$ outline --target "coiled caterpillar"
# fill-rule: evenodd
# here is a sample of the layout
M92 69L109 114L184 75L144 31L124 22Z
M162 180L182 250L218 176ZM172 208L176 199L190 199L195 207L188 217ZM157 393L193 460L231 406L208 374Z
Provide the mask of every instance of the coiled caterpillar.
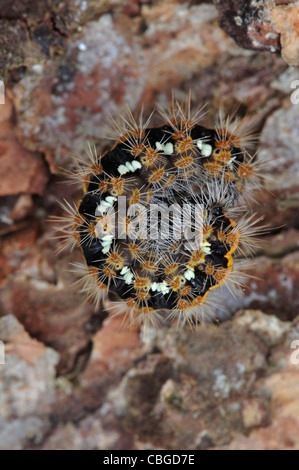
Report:
M119 313L126 312L132 323L137 322L153 325L166 318L175 319L179 322L193 324L213 315L211 292L224 284L235 285L239 283L234 261L235 254L254 246L257 220L246 212L247 195L261 184L260 163L248 151L255 138L245 127L242 121L220 118L212 130L201 125L202 110L191 115L190 99L184 106L174 100L168 112L160 111L165 123L159 127L150 127L150 119L143 123L142 115L137 123L129 110L122 118L122 124L116 124L117 138L112 148L101 155L91 151L89 162L77 161L77 167L71 177L82 184L84 195L78 206L65 203L66 217L56 217L61 238L67 248L81 247L85 260L84 264L76 264L75 269L80 276L81 289L98 305L114 292L119 299L116 303Z

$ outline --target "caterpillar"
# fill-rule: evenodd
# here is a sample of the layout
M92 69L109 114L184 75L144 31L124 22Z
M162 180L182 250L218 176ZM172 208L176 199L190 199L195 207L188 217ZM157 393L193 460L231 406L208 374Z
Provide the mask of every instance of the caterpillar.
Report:
M74 270L78 273L81 290L98 305L110 298L117 313L125 313L131 323L156 326L162 321L171 320L181 324L195 324L213 316L212 293L224 285L235 287L240 283L235 257L255 247L258 220L247 209L248 199L262 183L263 178L256 154L249 153L256 138L241 119L219 116L213 129L202 126L203 108L192 114L189 97L185 105L173 100L168 110L158 110L164 122L158 127L150 127L152 116L144 122L141 114L137 121L130 110L115 123L114 145L101 155L90 148L88 161L77 160L75 170L71 172L71 178L83 186L83 197L78 205L64 201L65 216L55 217L64 247L71 250L80 246L85 263L75 263Z

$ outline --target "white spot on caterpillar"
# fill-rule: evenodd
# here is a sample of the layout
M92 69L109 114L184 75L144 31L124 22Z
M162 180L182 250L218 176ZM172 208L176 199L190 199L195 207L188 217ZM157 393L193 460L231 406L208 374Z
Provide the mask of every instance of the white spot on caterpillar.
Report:
M133 273L129 269L125 274L123 277L123 280L124 278L126 284L131 284L134 277Z
M170 292L170 289L165 281L164 281L160 283L153 282L150 287L150 288L153 292L158 291L156 292L160 292L164 295Z
M141 169L142 167L141 163L138 161L135 160L131 162L132 166L133 166L135 171L138 169Z
M110 241L105 241L107 242L102 242L102 246L105 248L107 248L108 247L110 251L110 247L111 243Z
M121 271L120 274L123 275L124 275L130 270L129 267L125 266L124 266Z
M212 146L208 144L204 144L201 151L202 155L206 157L210 156L212 153Z
M101 206L102 208L102 206L107 208L111 206L111 203L110 203L105 200L106 201L102 201L101 204L100 208Z
M200 150L201 150L204 143L202 140L198 139L197 142L197 146L199 149Z
M129 171L131 172L135 172L135 170L132 164L130 163L132 162L126 162L126 164L125 164Z
M184 277L188 280L190 281L191 279L195 277L195 274L193 270L189 269L184 273Z
M119 171L120 175L124 175L130 171L125 165L120 165L118 168L118 173Z
M101 250L103 254L107 254L109 251L112 243L113 237L113 235L109 234L111 235L105 235L101 240L103 248L102 250Z
M107 254L109 252L110 248L110 244L106 246L103 246L105 247L101 250L103 254Z
M165 144L159 143L161 142L157 142L155 143L157 151L162 151L164 154L169 155L173 154L173 144L169 142L170 143Z
M200 244L201 248L201 249L204 253L209 254L211 253L211 249L210 246L211 246L209 242L206 241Z
M103 243L102 241L102 246L105 247L110 247L111 243L111 241L104 241Z
M113 235L109 234L107 235L106 235L101 239L104 241L108 241L108 240L112 241L113 237Z
M201 152L202 156L207 157L211 155L212 153L212 147L210 144L206 144L205 142L200 139L198 139L197 142L197 146Z
M158 289L156 289L164 295L168 293L169 293L170 289L165 281L161 282L158 286Z
M125 165L121 165L118 167L118 171L122 177L122 175L124 175L129 172L133 172L133 174L136 170L141 168L142 166L140 162L136 160L131 161L133 162L126 162Z
M112 196L108 196L105 198L105 202L106 200L108 204L112 206L114 201L118 201L116 200L118 199Z
M211 155L212 153L212 146L208 144L204 144L204 146L202 148L201 152L203 156L207 157Z

